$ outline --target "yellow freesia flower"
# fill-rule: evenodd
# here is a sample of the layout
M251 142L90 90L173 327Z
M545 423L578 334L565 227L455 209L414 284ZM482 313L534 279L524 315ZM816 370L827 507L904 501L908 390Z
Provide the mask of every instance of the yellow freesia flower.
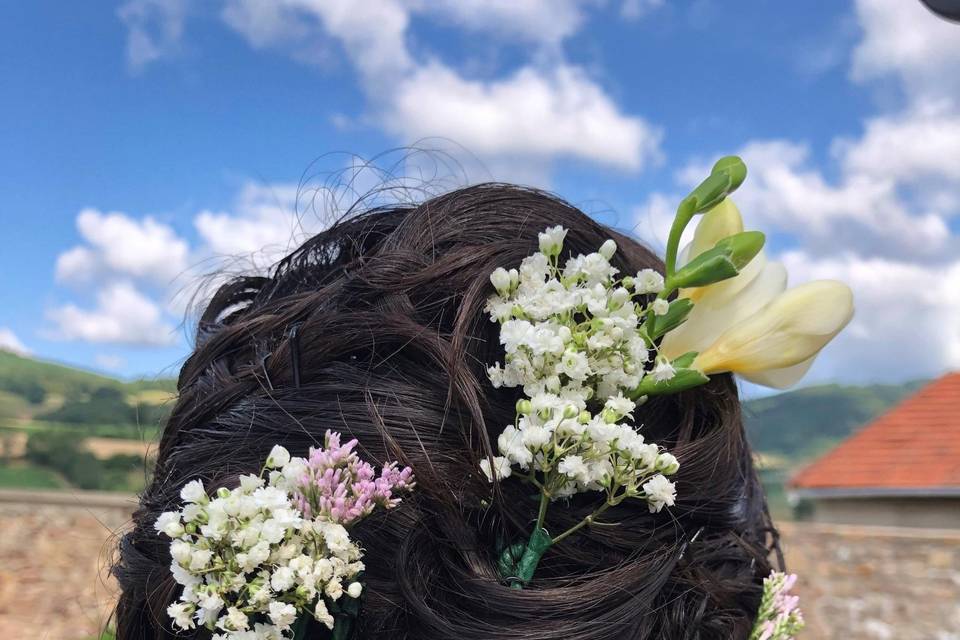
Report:
M750 375L805 365L849 322L853 314L853 299L851 289L841 281L823 280L803 284L784 292L759 312L729 328L709 347L698 355L692 366L708 374L729 371ZM760 374L757 379L764 380Z
M708 286L682 290L679 295L696 303L686 321L665 336L660 347L660 353L671 360L691 351L700 353L693 366L708 374L731 371L755 383L778 388L785 388L795 383L806 373L818 352L849 322L853 312L852 294L847 286L839 282L821 281L786 291L787 275L782 264L769 262L762 250L736 277ZM702 217L692 241L682 256L686 262L714 246L720 239L743 231L742 219L734 203L728 198Z

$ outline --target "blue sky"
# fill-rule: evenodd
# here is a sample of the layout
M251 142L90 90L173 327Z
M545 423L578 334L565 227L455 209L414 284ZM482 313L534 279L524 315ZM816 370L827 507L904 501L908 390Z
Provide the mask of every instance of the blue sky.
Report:
M313 188L340 169L372 186L378 177L352 161L437 135L426 146L448 148L471 181L493 178L547 187L600 218L659 246L673 206L716 156L741 152L752 172L738 199L748 225L768 231L770 255L788 264L792 283L829 276L849 281L857 296L858 316L849 330L821 356L807 380L898 381L960 367L960 79L960 27L940 21L911 0L808 1L632 0L372 0L361 5L343 0L210 0L133 0L117 3L30 2L9 5L0 20L0 212L3 228L0 345L124 376L175 372L188 350L185 297L207 271L263 267L304 234L321 228L325 219L296 197L298 179L309 169Z

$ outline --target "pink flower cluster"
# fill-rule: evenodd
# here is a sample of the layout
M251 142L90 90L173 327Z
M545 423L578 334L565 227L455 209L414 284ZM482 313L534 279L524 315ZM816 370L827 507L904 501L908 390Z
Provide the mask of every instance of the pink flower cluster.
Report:
M311 448L303 474L295 484L293 491L294 502L306 518L321 518L346 526L371 513L376 506L392 508L400 502L395 493L412 489L415 484L411 467L401 469L396 462L385 463L378 477L373 466L359 458L354 450L358 443L355 438L341 445L341 434L327 430L324 448Z
M776 572L764 581L767 592L764 599L768 601L768 618L759 626L757 640L778 640L790 638L803 627L803 617L799 607L799 596L788 593L796 582L797 578L795 574L785 574Z

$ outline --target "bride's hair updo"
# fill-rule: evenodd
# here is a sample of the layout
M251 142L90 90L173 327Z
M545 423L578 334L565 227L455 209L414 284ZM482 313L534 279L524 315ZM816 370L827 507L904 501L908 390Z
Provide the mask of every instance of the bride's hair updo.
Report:
M352 531L365 550L365 590L354 638L429 640L741 639L750 632L776 539L745 436L735 382L728 374L694 390L652 399L634 412L642 433L680 458L677 505L652 514L643 501L626 501L605 514L610 525L597 524L549 549L529 587L516 591L503 584L495 565L503 542L526 538L538 508L528 484L506 480L493 492L477 463L494 450L496 435L514 418L519 389L492 388L485 367L503 358L496 325L483 310L492 289L488 277L495 268L514 266L537 249L537 232L557 224L569 229L564 251L590 253L612 236L620 247L612 262L623 274L663 266L653 252L590 219L576 208L543 192L496 183L460 189L416 205L381 207L345 219L307 241L263 277L239 277L220 288L200 318L195 348L179 374L179 394L160 442L155 472L121 544L114 572L122 589L116 616L118 640L210 636L204 629L175 635L165 611L181 589L170 576L169 540L154 531L156 517L179 504L179 488L198 477L209 487L235 487L241 474L257 473L274 443L302 456L331 428L359 441L360 455L374 463L392 459L413 467L419 486L396 510L371 516ZM547 526L560 532L591 513L601 495L586 493L550 511Z

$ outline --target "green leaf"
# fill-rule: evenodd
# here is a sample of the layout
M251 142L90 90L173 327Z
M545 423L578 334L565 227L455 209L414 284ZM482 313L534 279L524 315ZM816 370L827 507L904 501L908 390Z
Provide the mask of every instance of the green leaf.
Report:
M693 362L698 354L695 350L684 354L673 360L671 364L676 369L688 369Z
M680 298L672 301L666 314L662 316L654 316L652 331L648 334L651 340L654 340L674 329L683 323L687 318L694 305L692 301L686 298Z
M673 378L662 382L656 382L651 375L645 376L638 387L630 393L631 398L638 398L642 396L652 396L676 393L697 387L709 381L708 377L699 370L687 368L677 369ZM689 354L685 354L682 358Z

